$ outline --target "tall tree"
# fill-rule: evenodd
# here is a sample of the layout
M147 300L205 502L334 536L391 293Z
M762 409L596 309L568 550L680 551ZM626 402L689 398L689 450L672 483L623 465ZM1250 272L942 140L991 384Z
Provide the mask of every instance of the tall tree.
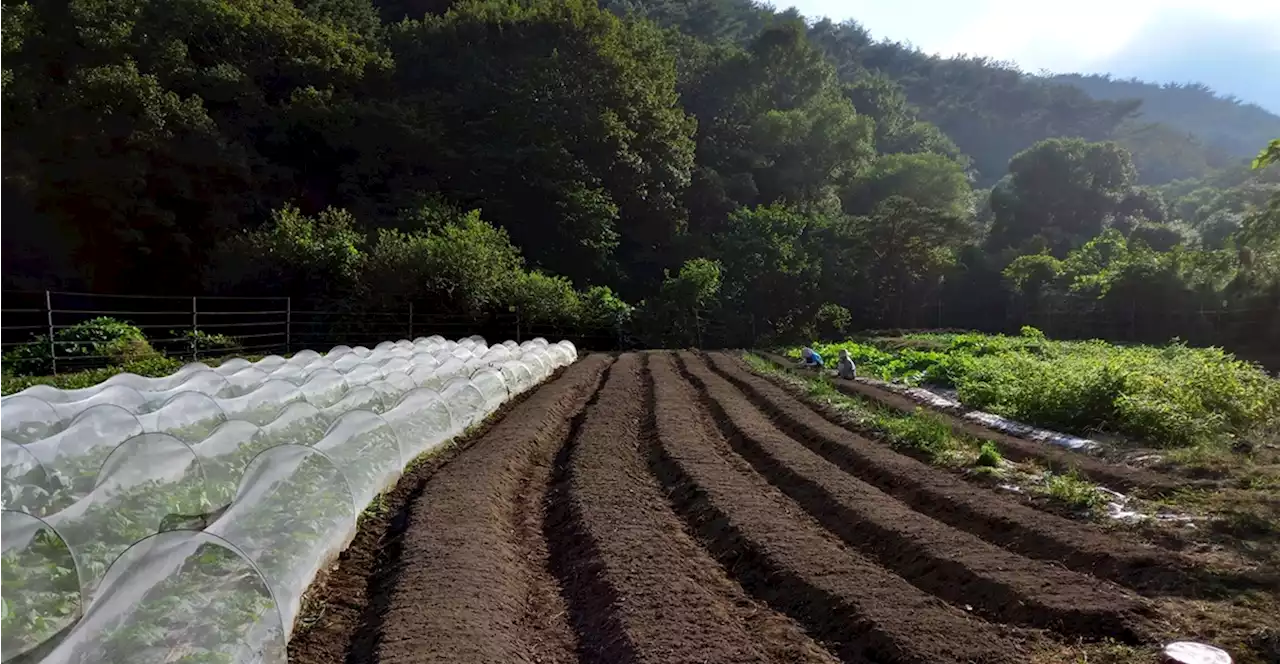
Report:
M994 221L989 239L990 246L996 249L1027 247L1034 240L1061 256L1101 232L1123 198L1130 192L1136 175L1128 153L1113 143L1090 143L1080 139L1048 139L1014 156L1010 163L1008 178L992 190L991 199Z

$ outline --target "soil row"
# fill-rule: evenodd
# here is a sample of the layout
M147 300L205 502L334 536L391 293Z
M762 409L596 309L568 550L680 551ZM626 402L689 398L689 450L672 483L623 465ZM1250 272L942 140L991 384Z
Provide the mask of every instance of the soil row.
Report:
M552 554L552 566L561 585L578 636L580 661L605 663L831 662L833 658L783 618L753 605L684 531L647 468L640 451L647 434L642 357L624 353L612 367L606 381L557 459L546 530Z
M460 662L574 662L576 646L555 581L548 571L545 549L537 532L529 532L528 523L541 523L541 489L549 482L554 456L567 436L574 417L595 393L612 358L593 355L570 367L558 380L542 387L503 419L469 450L437 473L408 510L398 556L384 567L385 606L365 629L372 632L368 660L387 663Z
M1095 527L1050 514L972 484L952 474L903 455L834 424L773 383L751 373L740 359L724 354L707 355L709 366L740 390L780 430L850 474L906 503L913 509L1014 552L1035 559L1059 562L1068 568L1148 591L1172 590L1187 586L1185 563L1173 554L1116 537Z
M748 466L733 463L735 454L720 437L691 385L680 376L670 355L651 355L650 371L656 438L650 449L650 466L669 493L672 505L726 571L754 596L801 622L845 662L1024 662L1016 641L999 626L984 622L914 586L846 546Z
M1050 629L1059 633L1094 638L1109 637L1136 643L1141 637L1140 602L1117 587L1088 576L1014 554L962 530L941 523L851 475L781 432L729 382L710 370L701 358L681 353L680 362L686 375L696 384L726 439L755 469L843 541L921 589L960 607L971 607L987 619Z
M1003 455L1015 461L1033 461L1056 472L1076 471L1093 481L1113 489L1123 491L1139 490L1149 495L1165 495L1203 483L1140 468L1112 463L1083 453L1056 448L1045 443L1029 440L989 428L942 410L928 409L941 418L957 434L995 443ZM923 407L908 397L864 382L833 378L832 383L838 390L851 396L864 398L884 406L907 413ZM781 368L791 368L795 364L780 356L765 352L764 357Z

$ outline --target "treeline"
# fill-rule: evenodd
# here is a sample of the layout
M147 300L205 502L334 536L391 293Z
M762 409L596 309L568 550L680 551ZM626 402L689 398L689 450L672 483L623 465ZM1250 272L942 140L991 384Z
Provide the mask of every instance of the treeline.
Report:
M1133 154L1107 137L1131 117L1138 103L1105 101L980 60L942 60L871 39L857 24L809 23L741 1L595 3L588 0L120 0L5 0L3 30L5 287L148 293L280 294L358 309L412 301L438 312L483 314L517 308L531 322L616 329L643 345L749 344L865 328L933 324L998 328L1037 306L1080 306L1129 321L1136 313L1111 305L1116 293L1180 305L1280 310L1280 264L1274 195L1279 168L1231 164L1195 179L1145 188ZM1237 341L1256 341L1280 330L1278 314Z

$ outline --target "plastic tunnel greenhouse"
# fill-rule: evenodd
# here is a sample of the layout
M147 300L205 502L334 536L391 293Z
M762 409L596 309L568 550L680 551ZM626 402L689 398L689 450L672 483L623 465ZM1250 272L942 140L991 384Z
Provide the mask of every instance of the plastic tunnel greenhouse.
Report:
M323 354L310 350L258 360L232 359L215 368L195 362L162 379L122 373L92 387L67 391L41 384L0 400L3 570L2 662L17 659L50 663L212 661L283 662L302 596L317 574L351 542L360 512L381 492L393 485L410 461L450 440L577 358L577 349L567 341L552 344L543 339L494 345L474 336L454 342L434 336L379 343L376 348L338 346Z

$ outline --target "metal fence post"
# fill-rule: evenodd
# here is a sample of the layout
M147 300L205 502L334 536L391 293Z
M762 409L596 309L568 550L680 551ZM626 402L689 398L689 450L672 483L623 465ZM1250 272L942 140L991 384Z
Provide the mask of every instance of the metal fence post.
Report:
M199 355L198 340L198 316L197 297L192 295L192 336L191 338L193 362L198 360Z
M51 291L45 290L45 300L47 317L48 335L49 346L51 355L52 372L55 376L58 372L57 367L56 347L54 335L53 312L51 304Z
M291 316L292 312L291 301L291 296L286 298L286 354L291 354Z
M408 306L408 340L412 341L414 337L413 336L413 327L414 311L414 307L411 301Z

